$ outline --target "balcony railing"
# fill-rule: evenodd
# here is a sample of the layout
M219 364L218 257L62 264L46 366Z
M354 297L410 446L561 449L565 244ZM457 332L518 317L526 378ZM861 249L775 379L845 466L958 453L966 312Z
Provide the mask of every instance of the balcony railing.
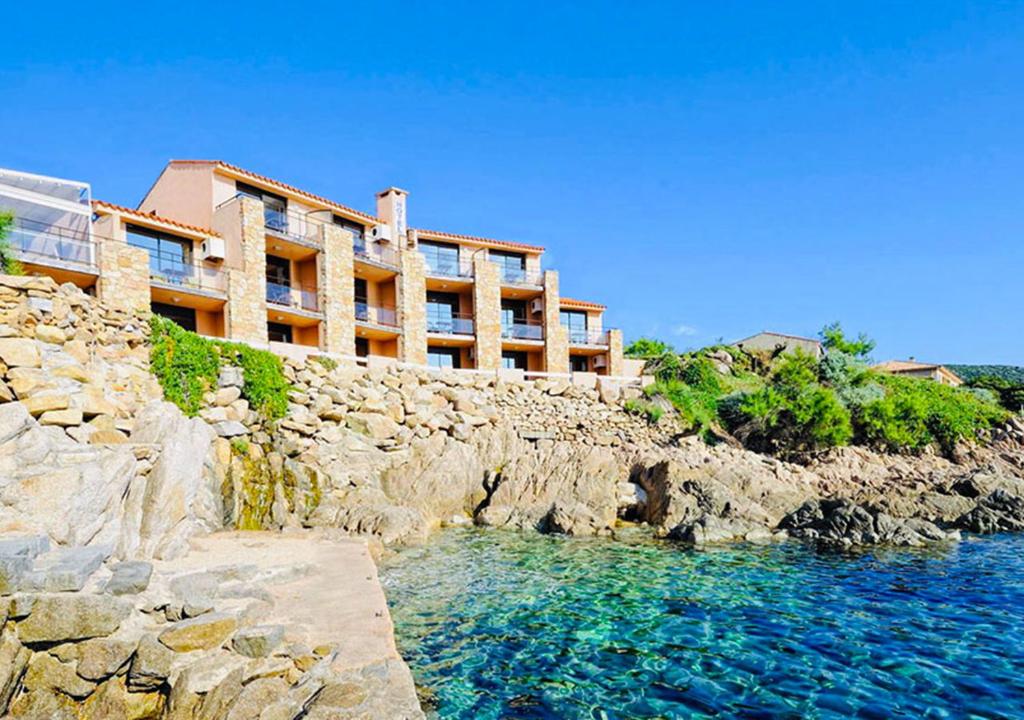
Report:
M380 264L396 267L399 265L397 251L392 247L386 246L379 243L367 243L364 241L354 243L354 253L356 257Z
M367 301L357 298L355 302L355 319L360 322L393 327L398 327L397 314L395 307L370 305Z
M501 281L506 284L519 285L541 286L543 282L542 272L538 270L534 270L512 267L501 265Z
M94 270L97 265L96 251L97 247L88 234L80 231L17 218L8 232L8 241L13 251L21 261L35 264L67 266L89 271Z
M225 274L219 268L209 267L174 256L162 253L155 253L150 251L150 276L152 280L165 284L180 287L185 290L192 289L210 292L223 293L226 289Z
M518 320L514 322L502 324L502 337L506 339L523 340L544 340L544 329L543 324L537 321Z
M609 332L606 330L595 330L579 328L573 328L567 327L569 343L576 345L609 345Z
M455 257L448 253L441 252L437 249L421 246L420 251L425 257L427 269L427 275L456 278L473 278L473 266L471 258Z
M264 221L266 230L271 233L308 246L317 247L321 246L321 228L323 221L305 214L289 210L282 210L264 206Z
M316 287L304 286L294 283L284 283L267 279L266 286L267 302L276 305L308 311L315 312L319 311L318 293Z
M433 333L459 335L473 335L475 331L473 315L465 313L432 313L428 311L427 322L427 331Z

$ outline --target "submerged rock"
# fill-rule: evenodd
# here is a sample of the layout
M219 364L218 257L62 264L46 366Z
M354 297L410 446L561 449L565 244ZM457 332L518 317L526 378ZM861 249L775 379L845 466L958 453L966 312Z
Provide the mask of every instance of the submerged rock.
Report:
M929 521L916 518L895 518L884 512L844 499L809 500L783 519L779 527L794 537L840 546L856 546L886 544L901 546L922 546L931 542L957 540L960 536L958 531L945 531Z

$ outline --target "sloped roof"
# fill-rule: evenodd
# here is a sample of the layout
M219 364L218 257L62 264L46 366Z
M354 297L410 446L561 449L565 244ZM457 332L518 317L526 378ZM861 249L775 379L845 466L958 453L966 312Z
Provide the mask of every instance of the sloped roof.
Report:
M92 204L94 211L114 212L134 218L156 222L206 236L212 236L219 237L221 234L211 229L178 221L174 219L130 208L101 200L93 200Z
M606 310L607 306L602 304L581 300L569 298L563 296L559 298L559 303L561 307L572 309L581 309Z
M541 246L532 245L516 242L447 232L421 229L415 229L419 237L429 239L445 239L466 241L488 246L504 247L532 252L543 252L545 248Z

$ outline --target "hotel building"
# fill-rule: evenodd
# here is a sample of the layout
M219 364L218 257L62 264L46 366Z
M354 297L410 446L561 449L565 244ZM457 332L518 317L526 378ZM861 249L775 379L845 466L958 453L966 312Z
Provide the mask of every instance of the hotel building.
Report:
M0 169L0 211L13 211L15 219L7 241L27 271L74 283L108 302L127 308L147 307L203 335L232 339L290 355L318 353L402 361L410 364L481 370L517 369L529 373L623 375L622 332L603 326L604 305L561 297L558 272L543 267L544 247L408 226L408 194L395 186L377 193L375 216L222 161L170 161L136 209L92 199L87 184Z

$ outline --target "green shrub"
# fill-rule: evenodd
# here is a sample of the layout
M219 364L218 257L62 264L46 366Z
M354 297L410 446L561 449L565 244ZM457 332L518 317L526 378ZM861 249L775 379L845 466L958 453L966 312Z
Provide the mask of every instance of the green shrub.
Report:
M660 340L645 337L641 337L628 345L624 350L624 355L627 357L645 359L659 356L667 353L674 352L670 345Z
M14 255L13 250L7 238L9 232L14 220L13 212L9 211L0 211L0 272L11 275L24 275L24 270L21 264Z
M652 403L643 401L636 399L629 399L624 402L623 407L629 412L635 415L641 415L645 417L649 423L656 424L663 416L664 410L660 407Z
M709 429L719 427L717 408L717 395L690 386L680 380L659 380L645 390L649 397L661 396L667 399L678 413L683 427L703 433Z
M163 388L166 398L177 405L187 416L195 416L202 407L203 395L216 387L221 364L236 366L242 368L244 383L241 394L249 402L251 407L268 419L278 419L287 411L289 384L284 376L282 360L272 353L237 343L208 339L182 328L171 320L153 314L151 318L151 369Z
M861 442L899 452L908 451L917 452L934 442L944 452L950 454L959 441L975 439L984 431L1008 418L1006 410L966 389L950 387L927 379L897 376L881 376L878 380L885 390L884 397L863 406L855 415L858 437Z
M863 333L860 333L856 340L847 339L839 321L824 327L819 334L822 340L823 347L830 353L836 351L860 358L866 358L876 346L876 342Z

